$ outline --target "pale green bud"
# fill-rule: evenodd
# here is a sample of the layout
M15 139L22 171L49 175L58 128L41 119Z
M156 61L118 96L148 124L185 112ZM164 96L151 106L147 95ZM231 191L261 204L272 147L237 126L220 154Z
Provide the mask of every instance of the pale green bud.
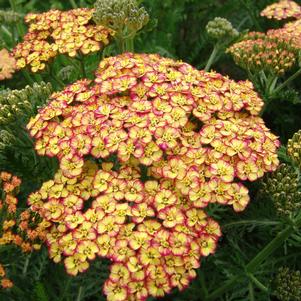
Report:
M211 38L218 41L223 43L227 40L231 40L239 35L239 33L232 25L228 20L224 18L217 17L210 21L209 21L206 27L206 30L210 38Z

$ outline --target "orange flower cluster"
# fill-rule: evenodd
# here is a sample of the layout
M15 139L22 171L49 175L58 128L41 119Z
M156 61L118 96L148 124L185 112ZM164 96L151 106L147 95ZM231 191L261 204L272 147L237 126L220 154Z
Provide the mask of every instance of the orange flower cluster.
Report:
M147 296L162 296L174 287L184 288L195 275L194 269L199 267L199 258L214 252L220 232L219 226L201 210L210 203L231 204L236 211L244 210L249 201L248 190L240 181L254 181L266 172L275 170L278 164L276 150L279 145L277 138L266 128L262 119L257 116L264 104L254 91L250 82L235 82L219 74L199 71L185 63L154 55L126 53L118 56L107 58L101 62L94 82L83 80L69 86L64 91L53 94L49 102L27 125L31 135L36 139L35 146L39 154L59 158L60 168L54 179L43 184L40 190L29 197L30 207L53 225L47 239L50 255L57 263L63 256L67 271L74 275L87 269L90 261L97 256L108 257L113 263L110 276L103 288L109 300L145 300ZM88 156L95 161L85 160Z
M281 19L292 17L296 18L297 20L287 23L281 28L274 30L270 30L266 33L268 37L276 38L280 39L289 44L298 51L301 49L301 6L292 1L282 1L273 5L271 11L268 6L262 13L262 16L271 17L277 18L276 15L280 16L282 15ZM275 13L275 16L273 7L278 8L281 12L283 6L285 9L279 14ZM271 14L270 15L265 12L270 10Z
M0 51L0 81L5 79L9 79L12 78L12 74L15 72L16 68L16 61L13 56L9 53L7 49L3 49L1 50Z
M273 30L269 30L267 33L268 36L273 37L282 37L283 40L292 47L296 49L296 51L300 51L301 49L301 20L295 20L297 21L290 22L284 25L284 27L279 29Z
M293 1L289 0L282 0L278 2L268 6L261 12L261 16L267 17L267 18L271 19L273 18L279 20L290 18L297 18L297 19L301 17L301 9L300 5Z
M45 63L60 53L74 57L78 52L86 54L100 50L109 43L109 37L113 35L113 31L104 27L93 24L92 21L93 9L80 8L67 11L51 10L41 14L29 14L25 17L25 21L29 24L29 31L24 37L24 42L18 44L13 51L15 57L17 61L17 68L20 69L29 66L34 73L45 68Z
M20 179L6 172L0 172L0 181L2 186L2 190L0 204L0 215L1 219L0 230L0 248L4 245L12 244L20 247L23 252L30 252L41 247L41 241L45 240L46 233L45 229L51 225L47 222L42 220L37 215L37 214L28 209L23 211L22 213L17 212L18 199L15 196L18 192L19 187L21 183ZM3 278L1 282L2 287L11 287L12 283L7 278ZM0 278L5 277L5 272L3 267L0 263Z
M301 6L292 1L284 0L269 6L264 10L262 11L261 15L269 18L284 19L291 17L295 18L298 20L285 24L283 28L269 30L265 33L255 32L251 32L244 36L242 41L234 44L227 50L233 57L235 62L242 68L252 71L256 71L263 70L276 75L281 75L294 66L298 60L299 53L301 48Z
M233 57L235 63L244 69L254 72L261 70L277 75L281 75L294 66L297 60L297 54L298 50L291 44L292 37L278 30L273 30L266 34L258 32L253 32L246 34L243 40L233 45L227 50Z
M0 288L2 287L3 289L7 289L12 287L13 286L13 282L9 279L6 276L6 271L3 265L0 262Z

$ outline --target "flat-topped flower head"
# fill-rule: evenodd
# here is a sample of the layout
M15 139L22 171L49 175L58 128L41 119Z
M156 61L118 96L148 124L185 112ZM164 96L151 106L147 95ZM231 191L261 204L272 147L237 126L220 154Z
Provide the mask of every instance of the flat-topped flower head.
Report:
M109 43L110 36L114 34L112 30L96 24L92 22L93 9L80 8L67 11L51 10L47 12L39 14L30 13L24 18L29 27L28 32L24 37L24 41L18 44L13 51L15 59L17 60L17 68L21 69L27 66L31 68L32 72L37 72L44 69L48 61L61 53L73 57L80 53L85 55L93 52L100 51L103 47Z
M261 16L267 17L267 18L271 19L273 18L279 20L291 18L295 18L299 19L301 16L301 6L295 2L290 0L282 0L280 1L275 3L268 6L261 12Z
M61 166L53 180L43 184L40 190L29 197L29 205L53 226L47 237L50 255L56 262L64 261L67 272L74 275L85 270L96 256L108 258L112 263L111 273L103 288L109 300L145 300L146 296L160 297L177 287L183 290L195 276L200 257L214 253L221 233L218 224L207 216L203 209L210 203L229 204L237 211L242 211L249 203L248 190L240 181L255 180L268 171L275 170L278 164L276 152L279 143L276 137L266 128L262 119L258 116L263 104L249 82L235 82L214 72L208 73L196 70L188 64L154 55L125 53L121 55L104 59L100 64L94 81L81 80L52 95L49 102L29 123L27 127L35 141L39 153L57 157ZM56 149L50 141L55 141Z
M286 30L282 29L270 30L266 34L258 32L251 32L244 36L243 40L234 44L226 51L231 54L236 64L245 69L254 72L256 72L260 70L277 75L281 75L292 68L296 64L298 56L298 48L297 43L292 41L296 40L294 34L286 34Z

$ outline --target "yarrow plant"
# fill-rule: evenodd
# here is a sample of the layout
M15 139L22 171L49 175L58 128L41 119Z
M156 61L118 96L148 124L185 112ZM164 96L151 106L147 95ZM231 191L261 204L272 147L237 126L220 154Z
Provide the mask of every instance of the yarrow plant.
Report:
M65 54L71 57L81 54L87 54L101 50L104 46L108 44L110 38L115 32L100 25L95 25L92 21L93 9L80 8L67 11L51 10L47 12L39 14L30 13L25 17L25 21L29 26L28 33L23 37L24 41L18 44L13 51L14 56L17 61L17 68L20 69L30 66L32 72L37 72L44 69L48 61L59 54Z
M233 205L234 211L243 211L249 201L248 190L241 181L255 181L266 172L275 170L278 165L276 151L279 144L277 138L267 129L259 115L263 104L249 81L237 83L217 73L200 71L181 61L176 61L155 55L125 53L105 59L100 64L94 81L81 80L52 95L48 104L28 123L27 127L35 141L35 147L38 154L58 158L60 166L53 180L46 181L39 190L29 195L28 204L52 225L46 239L50 256L56 262L64 261L67 272L72 275L85 271L96 256L109 258L112 263L110 275L103 288L108 300L145 300L148 296L161 297L175 287L183 290L195 276L201 257L214 253L221 232L218 224L206 215L204 208L210 203Z

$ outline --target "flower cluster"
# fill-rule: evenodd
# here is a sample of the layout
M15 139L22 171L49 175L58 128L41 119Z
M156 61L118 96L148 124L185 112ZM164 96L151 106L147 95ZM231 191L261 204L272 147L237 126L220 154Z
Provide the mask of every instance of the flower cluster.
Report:
M34 73L45 68L45 63L60 53L74 57L78 53L86 54L98 51L108 44L110 36L113 35L113 31L102 26L93 24L92 21L93 10L89 9L80 8L67 11L51 10L41 14L29 14L25 17L25 21L29 24L29 31L24 37L24 42L18 44L13 51L15 57L17 61L17 68L20 69L29 66Z
M171 180L149 180L142 183L139 169L123 164L118 172L111 170L109 165L100 170L96 163L87 160L83 167L83 172L77 177L71 179L64 176L62 170L58 171L53 180L44 183L40 190L29 196L29 204L53 225L47 239L50 257L57 263L63 259L68 274L75 275L86 270L89 266L89 262L97 256L109 258L112 263L110 277L105 283L104 290L110 300L144 300L148 296L160 297L175 287L182 289L186 287L192 278L196 276L195 269L199 267L199 258L214 252L218 239L221 234L218 224L213 220L207 217L205 213L177 191ZM88 210L83 210L90 198L94 198Z
M278 30L270 31L266 34L262 33L252 32L245 35L242 41L234 44L226 50L233 56L233 58L236 64L245 69L254 72L261 70L277 75L281 75L294 66L297 60L297 54L298 50L290 42L293 37L289 36Z
M18 192L19 187L21 183L20 179L6 172L1 172L0 177L2 185L2 198L0 202L0 213L3 218L0 227L0 245L14 244L20 247L23 252L29 252L35 249L39 249L41 245L40 242L44 240L46 234L45 229L50 225L46 221L42 220L37 214L28 209L21 212L17 210L18 200L15 196Z
M38 154L59 158L60 168L54 179L43 184L40 190L29 196L31 209L38 212L54 226L47 237L50 255L57 262L63 258L67 271L73 275L86 270L96 255L107 257L113 262L109 279L105 283L104 290L110 300L145 300L148 295L161 296L170 291L173 287L184 288L195 275L194 269L199 266L199 258L214 252L220 232L218 224L206 216L202 209L210 203L231 204L236 211L244 210L249 201L248 190L240 181L254 181L266 172L275 170L278 164L276 152L279 143L276 137L266 128L262 119L258 115L263 105L262 101L253 90L250 82L235 82L214 72L208 73L196 70L188 64L154 55L126 53L118 56L107 58L101 62L94 81L81 80L52 95L49 102L26 126L35 140L35 147Z
M272 199L277 212L281 216L293 216L301 207L300 198L301 200L301 194L299 182L299 176L294 168L285 164L281 164L276 171L272 173L268 176L266 176L262 184L263 188L261 193L266 195Z
M301 300L301 272L298 270L293 270L287 267L281 267L278 271L278 272L273 282L274 289L274 293L279 300L284 301L288 301Z
M0 288L7 289L12 287L13 286L13 282L8 278L7 277L7 273L3 265L0 262Z
M295 2L290 0L282 0L278 2L268 6L261 12L261 16L267 17L267 18L271 19L273 18L279 20L290 18L295 18L299 19L301 16L301 6Z
M6 172L0 172L0 179L1 187L0 191L1 195L0 206L0 216L1 220L0 229L0 248L5 245L12 244L20 247L23 252L30 252L38 249L41 247L41 243L46 237L46 228L50 226L50 224L44 220L43 220L35 213L28 209L24 210L20 213L20 208L17 208L18 204L18 200L15 196L18 192L21 181L20 179ZM12 286L12 282L6 278L6 272L0 263L0 272L1 286L4 288L9 288Z
M269 18L275 17L273 18L283 19L287 18L292 17L296 18L296 20L291 22L286 23L283 27L278 29L274 29L267 31L267 36L274 38L279 38L288 44L289 44L298 51L301 49L301 37L300 39L301 31L301 6L300 6L292 1L282 1L279 3L272 5L272 8L268 7L262 12L262 16L271 17ZM275 9L279 11L275 13ZM265 12L271 12L270 13Z
M301 170L301 130L299 130L299 131L295 133L291 139L289 139L287 147L287 152L288 154L291 158L297 165Z
M227 50L233 57L236 63L243 68L255 72L261 70L266 71L275 75L281 75L294 66L298 60L301 47L301 6L292 1L284 0L269 6L264 10L262 11L261 15L270 18L283 19L293 17L297 19L284 25L282 28L269 30L265 33L255 32L251 32L244 36L242 41L234 44Z
M117 32L124 32L126 29L127 31L126 35L133 34L138 31L149 22L149 16L147 12L143 7L139 7L138 0L97 0L94 5L95 9L93 16L93 19L96 23L112 29Z
M0 124L3 128L15 123L16 121L25 116L31 116L35 114L38 107L44 104L45 100L49 97L52 92L52 87L50 83L39 82L39 84L35 83L31 86L27 86L21 90L12 90L2 91L0 94Z
M227 19L218 17L216 17L206 25L206 30L208 34L208 36L214 40L216 40L219 42L223 41L223 42L228 39L232 39L238 36L239 34L238 32Z
M9 53L7 49L3 48L5 49L0 50L0 81L5 79L9 79L12 78L12 74L15 72L16 68L16 61L13 56Z

